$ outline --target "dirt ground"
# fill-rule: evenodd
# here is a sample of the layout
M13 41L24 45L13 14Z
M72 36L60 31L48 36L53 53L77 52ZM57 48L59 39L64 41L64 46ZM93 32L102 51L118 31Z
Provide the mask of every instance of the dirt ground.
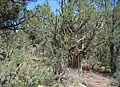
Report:
M81 73L76 70L70 68L66 68L68 69L65 69L65 75L64 73L63 77L68 79L64 80L63 79L64 86L67 87L117 87L117 85L118 85L116 80L111 77L107 76L103 76L99 74L94 73L90 71L91 72L87 72Z

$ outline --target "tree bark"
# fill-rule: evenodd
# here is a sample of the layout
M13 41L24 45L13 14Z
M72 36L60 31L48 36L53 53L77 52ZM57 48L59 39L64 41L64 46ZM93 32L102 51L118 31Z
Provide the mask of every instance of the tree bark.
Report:
M114 53L114 46L113 42L110 42L110 64L111 70L111 74L114 74L116 70L115 64Z

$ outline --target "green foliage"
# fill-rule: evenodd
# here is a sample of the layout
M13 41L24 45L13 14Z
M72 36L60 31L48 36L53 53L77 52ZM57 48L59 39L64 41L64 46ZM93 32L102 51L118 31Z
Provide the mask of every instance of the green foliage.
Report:
M56 11L57 15L51 11L50 6L48 2L42 6L37 6L36 10L34 17L30 18L23 23L22 24L22 29L16 32L6 31L0 31L0 73L2 77L2 82L1 80L0 86L5 87L3 86L10 87L36 87L39 85L46 85L50 86L54 83L57 76L59 81L59 76L63 71L63 67L69 65L69 63L76 67L80 68L80 62L83 58L87 58L94 63L100 62L99 67L103 66L108 67L112 69L115 62L119 56L119 43L119 31L120 25L119 27L120 22L119 20L120 16L118 12L119 8L115 6L113 10L110 10L110 7L114 5L108 0L97 1L93 1L93 3L90 3L89 0L85 0L83 3L83 0L78 1L74 0L69 2L61 2L61 11ZM5 18L7 13L10 17L5 21L11 20L11 21L20 19L18 17L14 18L15 16L14 12L15 12L14 8L20 11L23 11L24 6L14 4L10 1L6 0L1 0L0 3L2 3L0 7L0 16L5 13ZM31 16L35 13L26 10L27 16ZM96 11L96 5L94 4L99 4L99 11ZM2 16L0 20L4 21ZM59 86L62 87L62 85L60 82ZM115 66L119 67L119 64ZM120 70L117 68L117 72ZM1 27L3 25L0 23ZM106 5L105 2L103 2L106 1ZM9 18L12 17L12 19ZM6 29L9 27L5 28Z
M5 80L8 80L5 83L1 83L0 85L2 86L17 87L21 87L19 86L25 87L36 86L40 84L47 85L51 85L54 79L54 75L52 67L44 65L41 61L35 61L36 57L28 53L23 52L23 50L19 50L14 53L16 54L13 54L11 60L6 63L8 64L4 63L6 64L1 63L1 70L0 70L2 78L2 82ZM9 77L5 78L8 74ZM40 58L41 60L43 59L41 58Z
M26 16L28 16L26 10L27 12L26 8L27 0L1 0L0 3L1 4L0 7L0 30L14 30L15 31L19 28L18 25L22 25L22 23L26 20ZM22 12L22 16L21 14ZM28 17L27 19L29 19Z

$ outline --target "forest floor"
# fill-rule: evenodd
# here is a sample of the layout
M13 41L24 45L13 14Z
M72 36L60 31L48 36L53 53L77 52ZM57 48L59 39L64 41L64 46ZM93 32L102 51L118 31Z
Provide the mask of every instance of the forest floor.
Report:
M117 87L117 85L118 85L116 80L109 76L105 76L95 73L94 73L91 71L86 72L82 73L78 72L79 71L74 69L68 68L65 69L65 74L62 76L65 78L67 78L63 80L64 87Z

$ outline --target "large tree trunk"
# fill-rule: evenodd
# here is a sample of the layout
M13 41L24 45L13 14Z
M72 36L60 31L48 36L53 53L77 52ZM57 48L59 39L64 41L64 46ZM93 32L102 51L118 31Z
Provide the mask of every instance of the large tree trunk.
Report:
M120 61L118 61L117 66L117 70L116 71L117 75L117 79L119 83L119 86L117 87L120 87Z
M69 51L70 57L69 55L70 59L69 57L70 60L68 62L68 66L72 68L80 68L81 64L81 62L83 59L84 57L85 59L85 53L83 49L84 49L84 43L80 43L76 41L75 40L75 44L73 48L72 46L71 49Z
M116 70L115 62L114 49L114 43L110 42L110 62L111 74L114 74Z
M117 87L120 87L120 43L118 41L115 46L114 44L114 58L115 56L114 62L114 66L116 66L115 68L116 72L115 70L116 73L116 76L119 83L119 86Z
M76 55L75 54L71 55L70 56L70 60L68 62L68 67L75 68L79 68L81 66L81 62L83 59L84 58L84 54L82 53Z

